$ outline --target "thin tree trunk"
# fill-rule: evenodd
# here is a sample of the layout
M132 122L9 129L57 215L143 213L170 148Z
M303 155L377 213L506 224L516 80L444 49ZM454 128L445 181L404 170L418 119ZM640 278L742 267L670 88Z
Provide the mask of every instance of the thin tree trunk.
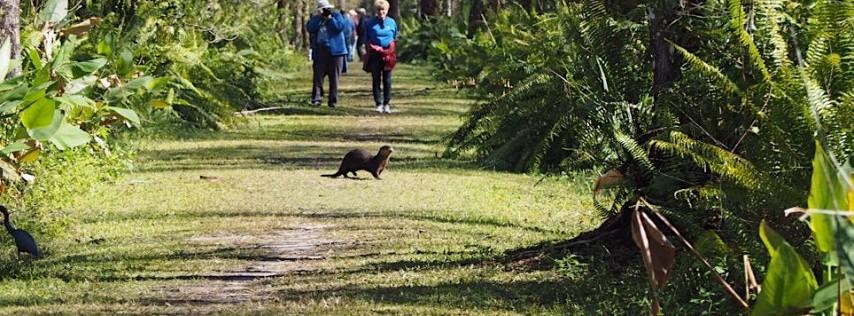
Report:
M497 14L501 9L503 5L502 0L489 0L489 9L493 14Z
M290 10L290 6L288 5L286 0L276 0L276 11L279 16L278 26L276 26L276 30L280 35L281 39L286 43L289 43L290 38L289 37L287 29L288 27L288 18Z
M392 17L394 20L399 22L401 13L400 12L400 1L398 0L391 0L389 1L390 7L388 15Z
M680 66L682 61L680 55L676 54L673 48L667 43L666 39L672 35L668 28L676 18L677 9L666 4L652 5L647 10L648 25L650 37L650 44L649 49L653 59L653 81L651 91L654 98L661 91L671 86L673 82L681 76Z
M483 0L473 0L470 11L468 20L468 24L467 37L473 38L476 33L485 22L483 19Z
M438 4L436 0L419 0L419 11L421 19L425 18L437 16L438 10Z
M4 41L8 38L11 44L11 59L21 60L20 31L20 4L18 0L0 0L0 28L0 42ZM21 74L21 66L19 65L10 70L9 76L16 76Z
M458 11L459 0L446 0L445 13L447 17L455 17L459 10Z

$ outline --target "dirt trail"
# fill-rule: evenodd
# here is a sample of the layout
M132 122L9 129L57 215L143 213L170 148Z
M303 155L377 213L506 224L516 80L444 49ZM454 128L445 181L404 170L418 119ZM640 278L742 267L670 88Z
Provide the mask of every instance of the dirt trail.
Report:
M262 236L215 236L194 238L191 242L210 244L221 246L260 250L260 254L255 256L244 269L219 271L201 275L197 274L191 275L175 276L176 279L191 279L208 280L199 284L159 289L160 303L204 304L235 304L266 299L263 288L256 281L283 276L294 273L312 272L317 262L327 259L327 253L342 243L331 238L329 232L330 226L311 224L302 224L292 229L282 230L274 234Z

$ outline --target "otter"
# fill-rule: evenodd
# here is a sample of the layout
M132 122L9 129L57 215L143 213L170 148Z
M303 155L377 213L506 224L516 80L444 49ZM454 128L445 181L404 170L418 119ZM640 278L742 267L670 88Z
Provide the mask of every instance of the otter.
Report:
M377 179L382 179L379 177L388 164L391 153L395 150L390 146L386 145L381 147L375 156L371 156L368 151L361 149L354 149L347 153L344 157L337 172L333 174L326 174L321 176L336 178L342 175L348 179L348 173L352 173L354 177L357 176L356 171L365 170L369 172Z

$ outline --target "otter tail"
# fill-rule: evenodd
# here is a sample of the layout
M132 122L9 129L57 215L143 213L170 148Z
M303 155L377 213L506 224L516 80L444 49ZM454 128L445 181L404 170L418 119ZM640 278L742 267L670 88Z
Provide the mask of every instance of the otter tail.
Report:
M342 173L341 172L337 172L334 174L324 174L320 176L325 177L336 178L342 175Z

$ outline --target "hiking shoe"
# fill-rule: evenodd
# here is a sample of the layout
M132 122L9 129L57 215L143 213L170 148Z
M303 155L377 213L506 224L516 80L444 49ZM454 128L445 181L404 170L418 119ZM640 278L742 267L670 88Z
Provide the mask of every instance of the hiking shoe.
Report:
M311 106L318 107L316 106L320 106L320 101L312 101L311 104Z
M336 103L330 103L327 105L331 108L335 108L336 107Z
M383 106L383 112L386 113L391 113L390 105L387 104Z
M377 105L375 111L379 113L382 113L383 111L383 106L379 105Z

